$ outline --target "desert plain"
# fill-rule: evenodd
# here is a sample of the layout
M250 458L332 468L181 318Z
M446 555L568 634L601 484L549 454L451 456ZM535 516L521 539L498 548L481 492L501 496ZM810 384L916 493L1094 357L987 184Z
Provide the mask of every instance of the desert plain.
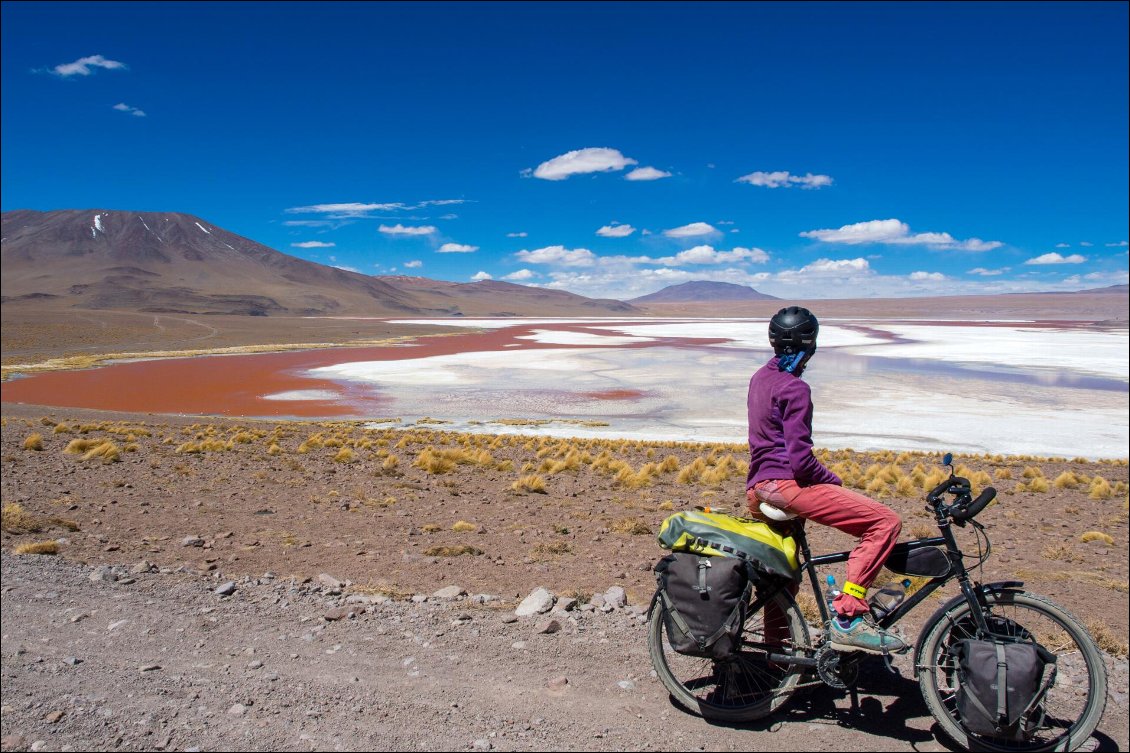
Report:
M670 511L701 505L741 511L746 452L742 444L562 437L450 432L441 424L386 428L352 420L288 420L105 411L4 402L2 423L3 569L3 732L5 749L479 749L944 750L953 745L935 732L905 657L890 674L879 661L867 665L856 692L809 689L774 719L734 728L711 725L674 707L650 672L642 616L654 589L655 531ZM994 547L979 578L1016 581L1063 604L1084 622L1107 654L1110 690L1105 717L1089 749L1127 748L1127 459L980 454L959 455L954 462L980 486L994 485L999 499L980 516ZM425 326L372 321L45 312L38 318L4 311L4 365L117 356L295 344L370 345L429 333ZM938 468L938 452L819 450L821 458L853 485L893 506L904 519L904 539L931 533L922 491ZM1080 301L1059 295L1038 303L1044 318L1125 328L1125 315L1076 310ZM514 619L514 607L540 586L571 609ZM854 542L831 530L809 529L816 551L847 549ZM605 608L610 589L622 589L625 605ZM928 303L903 303L895 316L910 317ZM911 630L932 612L928 602L908 625ZM974 553L976 544L967 528L961 541Z

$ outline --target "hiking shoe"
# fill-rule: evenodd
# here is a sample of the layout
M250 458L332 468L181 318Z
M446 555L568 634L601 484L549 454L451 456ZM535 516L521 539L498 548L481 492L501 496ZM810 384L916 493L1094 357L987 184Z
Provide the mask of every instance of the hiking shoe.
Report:
M906 652L910 646L897 636L860 617L853 619L846 628L841 625L839 619L834 617L829 624L829 641L832 648L842 652L859 651L882 655Z

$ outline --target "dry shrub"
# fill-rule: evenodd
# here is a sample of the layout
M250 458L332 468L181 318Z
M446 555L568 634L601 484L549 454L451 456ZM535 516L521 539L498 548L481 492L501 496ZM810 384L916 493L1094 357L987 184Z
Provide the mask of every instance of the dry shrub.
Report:
M1021 476L1027 479L1043 478L1044 474L1041 468L1034 466L1026 466Z
M808 592L802 592L797 594L796 601L797 605L805 621L811 625L820 625L822 620L822 616L814 596Z
M399 463L397 455L389 454L382 464L382 469L385 471L394 471L397 467Z
M996 471L996 475L997 479L1002 480L1009 480L1013 478L1012 472L1009 468L1005 467L1006 468L1001 468Z
M438 524L434 523L426 523L421 526L421 530L427 533L434 533L442 530L442 526Z
M1100 500L1108 499L1114 494L1110 483L1100 476L1095 476L1091 482L1089 495L1089 499Z
M1063 471L1053 482L1053 487L1057 489L1072 489L1077 488L1079 484L1079 480L1072 471Z
M1093 640L1100 649L1120 659L1126 658L1130 652L1130 648L1126 642L1121 640L1117 633L1104 622L1098 619L1086 620L1085 625Z
M271 456L276 456L282 453L283 449L276 443L272 443L268 449L267 454Z
M458 521L452 526L452 530L456 532L472 532L477 530L477 526L472 523L464 521Z
M610 530L619 533L625 533L631 535L649 535L653 532L648 523L641 519L637 518L626 518L615 521L610 527Z
M1034 493L1046 493L1050 488L1049 482L1043 476L1038 476L1030 479L1026 486L1026 491Z
M1080 559L1068 545L1064 544L1049 546L1042 550L1041 555L1046 559L1055 561L1076 562Z
M18 555L29 554L52 555L58 554L59 546L56 541L44 541L21 544L14 548L14 553Z
M1094 541L1099 541L1108 546L1113 546L1114 542L1113 538L1109 535L1100 531L1087 531L1080 536L1080 540L1085 543L1088 543Z
M663 511L670 511L674 509L674 503L668 499L667 501L661 502L657 507L658 510Z
M68 443L63 452L67 454L82 454L99 445L106 440L98 439L86 439L76 438Z
M82 457L84 461L101 459L104 463L120 462L121 449L110 440L106 440L88 450Z
M63 423L58 423L53 427L52 433L55 434L70 433L72 430L67 424Z
M5 505L0 513L0 529L7 533L14 534L32 533L41 531L43 527L41 519L26 512L21 505L13 503Z
M468 545L460 545L456 546L438 546L427 549L424 553L425 556L442 557L455 557L463 555L468 555L477 556L483 554L483 551L475 547Z
M572 546L567 542L561 541L548 544L536 544L531 551L531 556L548 555L560 555L567 554L572 552Z
M522 491L536 493L546 494L547 492L544 480L541 476L535 474L527 475L521 477L511 485L511 490L522 492Z
M356 458L354 451L349 447L343 446L338 451L333 458L334 462L346 464L355 462Z
M41 434L37 433L32 433L23 441L23 449L31 451L43 451L43 438Z

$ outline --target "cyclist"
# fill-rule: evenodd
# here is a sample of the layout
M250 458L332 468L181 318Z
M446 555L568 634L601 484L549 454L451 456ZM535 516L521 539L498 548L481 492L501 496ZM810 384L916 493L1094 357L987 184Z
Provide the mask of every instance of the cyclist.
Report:
M817 318L806 308L791 305L778 311L769 322L769 340L776 355L751 376L748 395L748 427L750 463L747 479L747 497L750 513L762 518L761 502L789 514L835 528L861 539L848 558L845 584L832 605L834 613L828 630L833 649L883 654L907 650L907 643L873 623L865 595L894 546L901 529L901 520L892 509L843 486L841 479L813 456L811 439L813 410L810 387L800 377L816 349L819 326Z

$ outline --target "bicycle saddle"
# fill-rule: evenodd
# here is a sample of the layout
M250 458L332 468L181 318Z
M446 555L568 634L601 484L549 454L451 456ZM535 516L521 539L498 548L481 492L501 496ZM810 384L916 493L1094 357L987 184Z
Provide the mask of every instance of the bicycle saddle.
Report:
M774 521L781 522L793 519L797 517L796 513L791 513L771 505L765 502L760 502L759 507L762 514L767 518Z

